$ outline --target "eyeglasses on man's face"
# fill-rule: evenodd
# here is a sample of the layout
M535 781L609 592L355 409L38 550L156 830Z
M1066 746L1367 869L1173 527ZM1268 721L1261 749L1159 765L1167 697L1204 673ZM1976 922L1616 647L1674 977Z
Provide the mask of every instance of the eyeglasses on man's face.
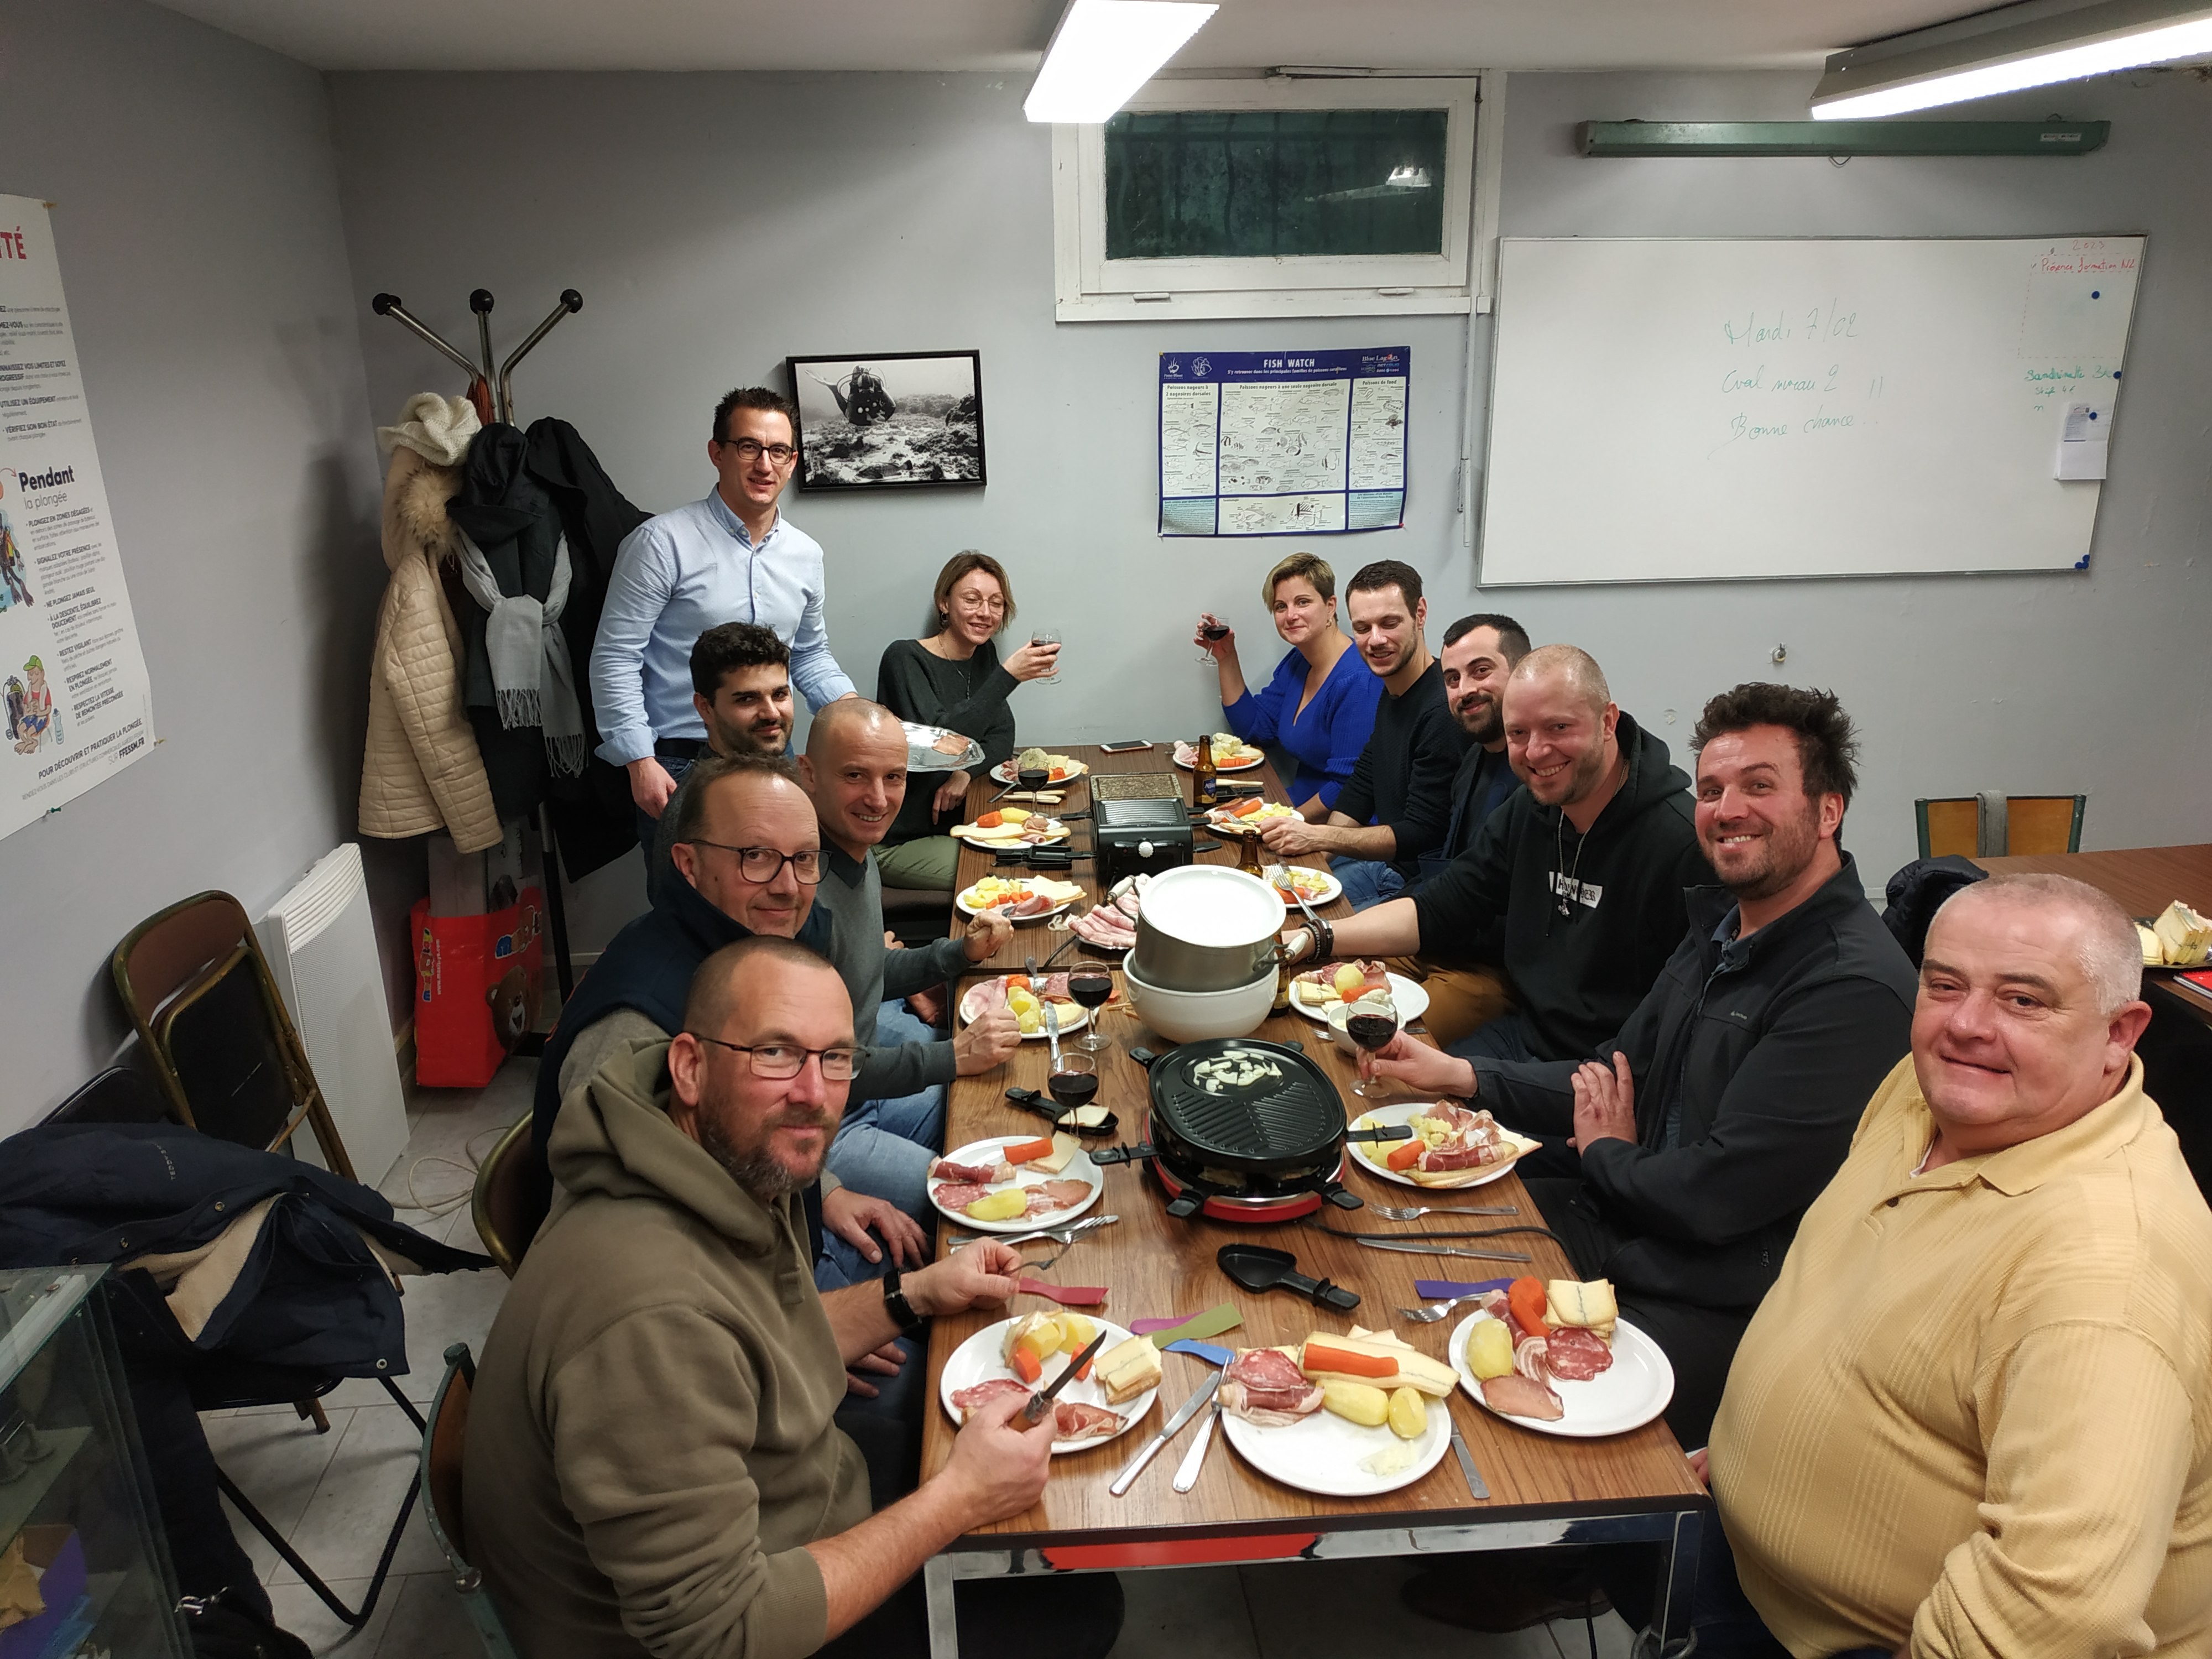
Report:
M747 1045L730 1042L696 1032L689 1033L698 1041L746 1055L754 1076L773 1080L787 1080L799 1075L809 1058L817 1059L825 1082L848 1082L855 1076L858 1049L848 1046L809 1049L795 1045L777 1043Z
M710 848L732 854L738 859L740 875L749 882L764 886L775 879L787 863L797 880L806 885L818 884L822 878L821 854L818 848L808 848L788 854L768 847L738 847L696 838L688 843L695 848Z
M749 464L765 454L777 466L790 465L798 453L793 445L780 443L763 444L750 436L720 441L723 447L733 450L743 462Z

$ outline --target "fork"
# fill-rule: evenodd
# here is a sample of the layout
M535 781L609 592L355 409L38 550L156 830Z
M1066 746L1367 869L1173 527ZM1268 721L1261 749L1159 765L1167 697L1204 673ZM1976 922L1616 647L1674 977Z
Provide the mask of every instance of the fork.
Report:
M1409 1221L1432 1213L1487 1216L1510 1216L1517 1214L1517 1206L1413 1206L1370 1204L1368 1207L1371 1213L1382 1218L1395 1221Z
M1445 1301L1416 1309L1401 1308L1395 1310L1400 1316L1412 1322L1421 1324L1429 1324L1441 1322L1462 1303L1480 1299L1483 1293L1478 1292L1455 1297Z
M1119 1217L1111 1214L1085 1218L1062 1227L1036 1230L1029 1233L1003 1237L1000 1241L1011 1246L1018 1246L1039 1240L1048 1239L1065 1247L1071 1246L1076 1237L1090 1231L1115 1222ZM950 1249L956 1250L986 1237L1000 1237L996 1235L969 1235L953 1240Z

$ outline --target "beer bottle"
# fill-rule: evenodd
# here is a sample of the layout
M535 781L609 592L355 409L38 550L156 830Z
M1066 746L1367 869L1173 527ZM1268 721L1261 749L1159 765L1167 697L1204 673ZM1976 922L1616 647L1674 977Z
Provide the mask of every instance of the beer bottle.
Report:
M1279 942L1277 949L1278 966L1278 981L1271 1008L1271 1015L1277 1016L1287 1013L1290 1010L1291 997L1291 983L1294 973L1285 950Z
M1261 854L1261 842L1256 832L1248 829L1239 832L1223 831L1225 835L1234 833L1237 846L1237 867L1240 871L1264 880L1266 877Z
M1218 777L1210 734L1202 734L1197 742L1193 767L1195 803L1201 809L1210 809L1218 803Z

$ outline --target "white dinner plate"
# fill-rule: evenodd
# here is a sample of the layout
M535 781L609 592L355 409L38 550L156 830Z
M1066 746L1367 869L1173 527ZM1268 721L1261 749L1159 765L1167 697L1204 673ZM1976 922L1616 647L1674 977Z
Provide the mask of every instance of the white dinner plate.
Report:
M1661 1415L1670 1401L1675 1382L1670 1363L1656 1341L1626 1320L1616 1320L1613 1345L1613 1364L1608 1370L1587 1382L1550 1381L1565 1414L1551 1422L1495 1411L1485 1401L1480 1384L1468 1366L1463 1354L1468 1333L1478 1322L1492 1317L1480 1310L1455 1326L1449 1339L1449 1358L1464 1390L1482 1408L1507 1421L1536 1431L1568 1437L1592 1437L1614 1435L1639 1428Z
M936 1194L945 1182L934 1176L927 1182L932 1205L951 1221L980 1232L1008 1234L1033 1231L1042 1226L1057 1226L1075 1219L1097 1203L1103 1188L1103 1175L1085 1152L1079 1150L1057 1176L1027 1167L1018 1168L1014 1182L992 1187L994 1191L1007 1184L1029 1187L1055 1180L1079 1180L1086 1182L1091 1191L1084 1200L1066 1208L1000 1221L983 1221L938 1203ZM1049 1129L1043 1134L1015 1134L978 1140L944 1154L946 1162L972 1165L997 1162L1000 1152L1008 1146L1048 1138Z
M1073 1002L1057 1004L1059 1031L1062 1037L1085 1029L1090 1024L1089 1011ZM970 1023L975 1017L973 1003L985 981L981 981L964 994L958 1007L963 1023ZM1048 1042L1049 1035L1041 1023L1039 1030L1033 1033L1024 1033L1022 1041Z
M1419 982L1386 970L1391 997L1396 1007L1401 1029L1421 1019L1430 1006L1430 995ZM1328 1023L1327 1009L1309 1006L1296 992L1295 982L1290 1003L1297 1012L1325 1026ZM1299 972L1313 971L1310 967L1304 967Z
M1069 757L1069 768L1059 778L1049 781L1044 787L1048 790L1066 784L1085 775L1089 769L1085 763ZM1012 785L1017 781L1018 775L1011 758L992 769L989 775L1000 783Z
M1328 872L1304 866L1267 866L1270 872L1267 878L1289 902L1291 911L1297 914L1297 900L1291 896L1290 889L1276 880L1272 872L1277 869L1296 867L1310 877L1317 878L1325 884L1320 892L1307 896L1306 904L1317 908L1331 903L1342 896L1343 889L1341 882Z
M1054 845L1069 839L1070 832L1065 822L1060 821L1060 833L1036 842L1024 841L1018 829L1011 835L976 830L972 823L955 826L949 833L967 844L981 849L1001 852L1020 850L1026 848Z
M1248 771L1265 763L1265 753L1255 753L1250 759L1231 762L1216 761L1217 773L1229 773ZM1195 750L1179 744L1172 754L1173 764L1185 770L1194 770Z
M1048 920L1066 910L1083 894L1079 891L1061 900L1050 910L1022 916L1006 914L1006 920L1018 927ZM971 904L969 899L976 886L972 885L956 895L956 905L961 913L972 917L986 914L985 909ZM1034 877L1019 878L1025 893L1034 893ZM1007 906L989 907L1003 912Z
M1352 1141L1346 1145L1365 1170L1382 1180L1425 1191L1461 1191L1498 1179L1515 1167L1518 1158L1477 1170L1455 1172L1468 1178L1454 1181L1416 1182L1406 1174L1389 1169L1384 1162L1390 1152L1407 1143L1395 1140L1381 1142ZM1354 1127L1369 1122L1385 1127L1404 1124L1431 1109L1434 1102L1419 1101L1391 1103L1370 1109L1354 1120ZM1522 1156L1541 1146L1540 1140L1518 1134L1500 1124L1500 1133L1506 1141L1519 1147Z
M954 1393L978 1383L1000 1378L1019 1380L1001 1358L1006 1333L1015 1321L1010 1318L988 1326L973 1334L948 1357L941 1377L940 1402L957 1426L961 1414L951 1402ZM1054 1455L1074 1453L1111 1443L1142 1420L1152 1409L1158 1395L1157 1386L1118 1406L1110 1405L1095 1376L1071 1382L1057 1398L1112 1410L1121 1417L1121 1427L1115 1432L1079 1441L1054 1443ZM1107 1338L1102 1353L1130 1339L1131 1332L1106 1320L1093 1318L1094 1324ZM1064 1370L1073 1356L1060 1355L1047 1361L1037 1387L1048 1386Z
M1258 1471L1283 1484L1313 1494L1333 1497L1367 1497L1394 1491L1417 1482L1437 1465L1449 1448L1451 1428L1449 1399L1428 1398L1425 1432L1411 1443L1402 1442L1388 1425L1364 1428L1322 1408L1288 1426L1261 1426L1224 1410L1220 1425L1234 1449ZM1392 1474L1376 1475L1360 1468L1362 1461L1392 1448L1410 1444L1414 1455L1409 1465Z

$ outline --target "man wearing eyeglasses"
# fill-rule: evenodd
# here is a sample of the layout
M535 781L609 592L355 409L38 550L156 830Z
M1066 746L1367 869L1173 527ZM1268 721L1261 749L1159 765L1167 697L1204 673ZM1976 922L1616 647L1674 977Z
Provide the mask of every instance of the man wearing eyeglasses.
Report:
M933 1317L1000 1305L1014 1292L1019 1255L988 1238L939 1262L824 1296L808 1283L798 1194L817 1178L838 1124L856 1064L852 1009L836 971L799 944L758 936L709 956L690 987L673 1039L622 1044L564 1106L552 1152L568 1203L550 1219L519 1269L477 1369L464 1475L473 1493L468 1544L524 1659L581 1655L707 1654L879 1656L921 1645L912 1583L927 1559L960 1536L1032 1507L1048 1480L1054 1430L1024 1420L1025 1393L979 1407L939 1474L904 1497L911 1473L850 1439L836 1421L847 1366ZM1069 1613L1087 1626L1063 1651L1103 1654L1118 1623L1096 1597Z
M619 931L562 1009L540 1061L533 1110L533 1154L542 1194L554 1193L547 1152L563 1104L624 1042L665 1040L678 1030L693 975L709 954L728 945L757 934L793 939L825 955L830 945L830 916L813 905L823 868L815 811L788 761L755 753L702 759L684 794L672 853L674 877L653 884L653 908ZM854 1192L828 1176L807 1204L812 1230L828 1230L863 1253L878 1249L871 1228L898 1263L920 1262L927 1243L919 1226L885 1199Z
M812 709L854 694L854 686L834 659L826 637L824 558L820 545L781 517L778 501L796 466L795 410L789 399L766 387L732 390L716 408L708 454L719 478L706 498L653 517L623 539L609 583L590 666L593 706L603 737L599 755L627 770L649 866L653 828L684 769L706 745L707 729L694 704L689 659L694 644L706 629L736 620L770 628L791 649L791 678Z

